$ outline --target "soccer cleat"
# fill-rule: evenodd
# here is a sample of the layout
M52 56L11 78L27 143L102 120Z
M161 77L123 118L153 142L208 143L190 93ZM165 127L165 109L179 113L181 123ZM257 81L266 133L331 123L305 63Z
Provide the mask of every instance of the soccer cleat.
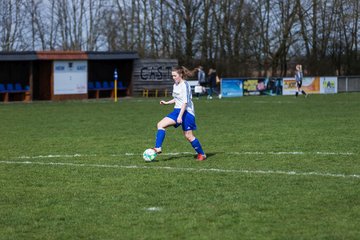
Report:
M206 155L198 154L196 158L198 161L202 161L206 160L207 156L206 158Z
M152 148L156 153L157 154L161 154L162 152L161 148Z

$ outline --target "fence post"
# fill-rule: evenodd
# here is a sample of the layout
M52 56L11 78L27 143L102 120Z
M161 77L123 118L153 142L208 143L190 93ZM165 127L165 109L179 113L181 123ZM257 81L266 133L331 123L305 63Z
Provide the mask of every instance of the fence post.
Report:
M346 92L348 92L348 77L346 77L345 86L346 84Z

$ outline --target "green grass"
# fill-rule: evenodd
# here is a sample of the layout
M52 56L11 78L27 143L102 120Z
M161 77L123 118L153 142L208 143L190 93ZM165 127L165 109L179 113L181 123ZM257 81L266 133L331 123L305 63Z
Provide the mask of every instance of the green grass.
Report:
M313 95L306 99L301 97L296 99L292 96L235 98L231 99L195 100L198 129L195 133L209 157L207 161L199 162L194 160L191 146L184 138L180 129L169 128L163 147L164 154L158 156L155 162L145 163L140 156L145 149L154 145L156 123L171 110L173 106L159 106L159 99L121 99L117 104L110 101L45 102L0 104L0 239L347 239L358 239L360 235L360 93L330 95Z

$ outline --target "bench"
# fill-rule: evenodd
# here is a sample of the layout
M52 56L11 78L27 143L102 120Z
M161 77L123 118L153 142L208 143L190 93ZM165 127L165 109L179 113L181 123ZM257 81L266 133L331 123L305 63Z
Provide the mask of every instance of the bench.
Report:
M195 86L198 86L199 85L197 79L196 81L192 81L188 80L187 82L188 82L192 90L194 91Z
M145 97L153 96L155 97L159 97L161 92L163 92L164 97L167 97L170 93L170 92L167 88L163 88L154 86L149 87L143 88L142 92L142 96ZM195 92L195 88L198 87L199 87L198 82L197 80L193 81L187 81L189 84L193 92ZM203 89L203 87L200 88Z
M108 81L99 82L101 81L96 81L94 85L94 82L88 82L88 90L89 94L92 93L96 94L95 95L95 98L98 99L101 97L101 92L106 92L110 93L110 97L113 98L114 98L115 94L114 88L114 81L106 82ZM127 89L120 80L117 83L117 90L120 91L127 91Z
M7 83L6 85L1 83L0 86L0 94L3 102L16 101L30 101L31 99L30 87L26 85L24 89L20 83L15 83L15 85L11 83Z
M165 98L166 97L167 97L169 92L167 88L144 88L142 91L142 96L145 97L153 96L155 97L159 97L159 95L162 91Z
M195 80L197 81L187 81L189 84L193 92L193 93L197 94L199 94L197 93L202 94L206 92L206 88L202 86L199 85L199 81Z

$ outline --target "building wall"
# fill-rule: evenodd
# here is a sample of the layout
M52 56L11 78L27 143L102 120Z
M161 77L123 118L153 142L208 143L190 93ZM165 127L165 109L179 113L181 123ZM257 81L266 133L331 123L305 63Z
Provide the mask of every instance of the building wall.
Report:
M133 72L132 77L132 96L140 96L145 88L151 91L158 89L160 96L165 89L169 92L172 90L173 82L171 75L171 70L174 66L178 65L178 61L175 59L139 59L134 62Z

